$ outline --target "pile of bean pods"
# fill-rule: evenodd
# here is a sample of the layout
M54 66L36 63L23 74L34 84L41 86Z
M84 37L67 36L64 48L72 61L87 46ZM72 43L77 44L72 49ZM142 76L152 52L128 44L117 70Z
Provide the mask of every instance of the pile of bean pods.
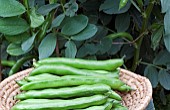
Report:
M34 63L35 69L31 71L29 75L22 80L16 82L21 86L20 88L23 92L15 96L16 99L21 100L14 106L13 106L11 110L127 110L127 107L122 106L121 101L122 99L120 95L115 92L116 91L126 92L131 90L131 88L119 79L119 67L123 65L123 59L119 59L101 60L100 61L80 59L62 58L47 58Z

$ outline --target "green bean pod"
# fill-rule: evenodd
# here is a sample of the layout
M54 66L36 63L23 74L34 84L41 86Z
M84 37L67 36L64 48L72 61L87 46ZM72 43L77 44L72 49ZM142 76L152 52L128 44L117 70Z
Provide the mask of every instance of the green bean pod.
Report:
M98 72L87 70L78 69L76 68L64 65L54 65L44 64L46 65L39 66L39 67L34 69L30 74L30 76L36 75L44 73L50 73L58 75L78 75L93 76L100 76L98 75L105 76L111 76L115 77L114 76L113 74L115 73L111 73L107 72L109 73ZM118 70L115 70L115 72L118 72Z
M16 62L14 61L2 60L1 63L2 66L7 66L11 67L15 65Z
M18 72L18 71L23 64L27 61L36 57L34 56L30 55L32 56L27 56L23 57L16 62L15 65L13 65L11 69L8 74L9 74L9 76L13 75L14 73Z
M56 99L52 100L46 99L47 101L40 103L38 99L37 103L36 101L33 103L20 103L20 102L14 106L13 106L11 110L62 110L77 109L86 108L91 106L100 105L101 105L107 102L107 97L103 95L96 95L88 97L84 97L73 99L68 100ZM29 100L28 98L27 100ZM34 100L36 100L35 98Z
M113 79L106 77L89 76L75 76L71 75L73 76L64 76L60 78L53 80L38 81L30 82L24 85L19 89L24 90L28 90L41 89L50 88L65 87L72 86L85 85L100 84L104 84L109 85L112 89L116 89L119 90L119 86L120 87L125 84L120 80L118 79Z
M25 80L32 82L30 81L36 81L49 80L53 79L60 78L59 76L47 73L43 73L38 75L25 77Z
M28 83L28 80L27 82L24 78L23 80L19 80L15 82L20 86L22 86Z
M33 98L43 99L50 98L48 99L55 98L70 98L74 97L89 96L97 94L104 94L110 91L111 91L111 90L110 86L103 84L95 84L93 85L82 85L74 87L68 87L56 89L52 89L36 90L31 90L17 95L16 98L17 99L23 100L24 99L35 99ZM109 94L109 96L111 95L113 94ZM115 94L114 96L116 97Z
M37 67L41 65L48 64L52 65L56 65L61 64L70 66L76 68L84 69L95 70L107 70L109 71L114 70L119 67L123 65L124 62L123 59L114 59L98 61L94 60L76 59L78 58L74 59L68 58L61 58L57 57L59 58L48 58L41 60L40 60L36 63L34 63L34 66Z
M89 107L84 109L75 109L78 110L111 110L113 103L113 101L111 101L107 100L107 101L104 105L94 106Z
M112 90L106 93L109 97L110 98L115 99L119 101L123 100L122 99L121 96L117 93L114 91Z
M119 87L119 91L127 92L133 90L131 87L125 84Z

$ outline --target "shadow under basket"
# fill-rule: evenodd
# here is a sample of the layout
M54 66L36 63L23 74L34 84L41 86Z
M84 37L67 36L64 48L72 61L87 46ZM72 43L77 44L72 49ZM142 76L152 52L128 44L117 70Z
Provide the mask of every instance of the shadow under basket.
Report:
M150 101L152 97L152 87L150 81L145 77L141 76L129 71L124 69L120 69L120 79L125 83L135 89L136 90L125 93L119 93L122 97L123 101L122 102L124 106L128 107L129 110L143 110L146 108ZM29 75L29 74L33 69L34 68L30 68L23 71L17 73L7 78L3 81L0 84L0 110L11 110L9 109L17 103L17 100L14 99L14 95L15 96L21 92L18 85L15 81L18 80L20 80Z

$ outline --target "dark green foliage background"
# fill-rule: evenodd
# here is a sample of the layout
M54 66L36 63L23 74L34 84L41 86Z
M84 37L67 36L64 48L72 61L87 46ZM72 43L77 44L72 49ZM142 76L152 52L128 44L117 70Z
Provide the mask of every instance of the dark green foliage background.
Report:
M24 57L33 55L37 60L49 57L60 57L79 58L100 60L125 57L125 63L123 67L136 73L147 77L151 81L153 88L153 100L156 109L161 110L170 109L169 105L170 101L169 97L170 83L170 21L169 23L170 15L170 0L124 0L128 3L121 4L122 0L16 0L0 0L0 45L1 51L0 55L2 61L16 61ZM0 67L3 79L7 77L11 68L2 63ZM29 59L25 62L20 63L18 71L28 68L32 66L32 60ZM151 100L147 110L153 109L153 104ZM10 4L12 8L4 8ZM120 5L123 6L120 10Z

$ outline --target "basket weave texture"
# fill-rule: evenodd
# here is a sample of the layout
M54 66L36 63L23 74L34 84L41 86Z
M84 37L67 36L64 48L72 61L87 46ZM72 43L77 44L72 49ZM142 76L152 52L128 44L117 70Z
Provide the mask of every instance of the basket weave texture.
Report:
M150 81L146 78L142 76L136 74L127 70L121 69L120 75L120 79L128 85L135 89L134 91L131 91L127 93L118 93L122 96L123 100L122 103L130 110L144 110L150 101L152 97L152 87ZM34 68L30 68L23 71L19 72L14 75L10 76L0 83L0 110L8 110L17 103L17 100L14 99L14 95L15 96L22 91L19 90L19 86L18 86L15 81L17 80L21 80L22 79L30 73L33 69Z

